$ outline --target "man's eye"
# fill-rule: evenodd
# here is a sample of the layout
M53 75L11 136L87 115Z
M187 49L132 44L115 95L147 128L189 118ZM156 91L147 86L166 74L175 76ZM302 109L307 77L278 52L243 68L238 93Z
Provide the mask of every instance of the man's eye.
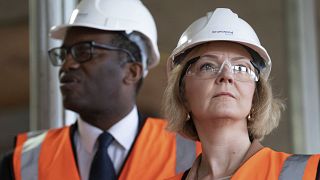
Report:
M84 47L81 47L74 49L74 53L76 56L77 57L86 56L91 53L91 52L90 48Z

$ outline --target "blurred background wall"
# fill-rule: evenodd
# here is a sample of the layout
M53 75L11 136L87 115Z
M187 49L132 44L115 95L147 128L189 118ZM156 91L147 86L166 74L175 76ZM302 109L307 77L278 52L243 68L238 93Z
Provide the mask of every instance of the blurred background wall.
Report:
M280 151L296 152L300 149L295 147L296 138L299 137L296 123L293 122L295 109L291 103L296 101L292 93L292 88L295 87L291 77L292 72L289 72L290 60L290 47L288 34L291 30L288 25L291 15L295 13L289 8L291 0L284 1L272 0L266 1L240 0L242 1L232 0L228 1L222 0L151 0L143 0L144 4L149 8L155 19L158 29L158 41L161 54L161 61L159 65L151 71L145 80L143 87L138 98L138 105L141 110L147 114L153 116L162 117L161 102L162 104L162 96L166 83L166 77L165 70L166 60L175 46L181 34L191 22L204 15L208 11L218 7L226 7L230 8L251 25L252 25L259 37L262 44L268 51L273 63L271 75L271 80L275 95L284 99L287 107L282 116L279 127L263 140L263 144L270 146ZM13 137L18 133L30 130L30 85L29 44L31 40L29 38L29 16L28 1L16 0L4 1L6 0L0 0L0 76L0 154L2 154L12 147L13 143ZM320 16L319 10L314 15L316 20L317 44L319 44ZM309 77L309 81L318 81L320 76L317 73L316 77ZM320 4L318 1L313 8L317 10L320 9ZM304 109L309 109L308 105L304 104ZM320 121L318 116L314 121Z
M0 139L0 153L7 151L13 144L13 138L17 132L27 131L29 128L29 47L28 12L28 1L15 0L11 1L0 0L0 56L1 54L0 63Z

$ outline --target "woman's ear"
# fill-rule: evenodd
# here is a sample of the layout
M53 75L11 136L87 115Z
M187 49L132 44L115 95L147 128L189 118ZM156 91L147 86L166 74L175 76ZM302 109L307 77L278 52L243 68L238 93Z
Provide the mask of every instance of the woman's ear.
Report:
M142 78L143 74L143 69L141 64L139 63L127 63L125 69L127 70L125 70L124 83L129 85L130 84L135 84Z

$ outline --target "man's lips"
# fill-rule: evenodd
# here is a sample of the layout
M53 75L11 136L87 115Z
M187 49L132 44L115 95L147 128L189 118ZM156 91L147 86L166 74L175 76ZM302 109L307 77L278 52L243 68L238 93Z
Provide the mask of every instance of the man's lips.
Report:
M236 97L231 93L229 92L220 92L216 94L212 97L215 98L215 97L228 96L234 98Z
M62 76L60 80L61 85L65 85L69 84L78 83L80 82L77 78L73 76L65 75L66 76Z

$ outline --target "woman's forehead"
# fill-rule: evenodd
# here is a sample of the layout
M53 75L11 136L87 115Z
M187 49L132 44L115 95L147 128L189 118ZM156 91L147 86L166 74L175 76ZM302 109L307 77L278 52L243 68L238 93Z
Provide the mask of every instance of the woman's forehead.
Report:
M238 56L242 57L246 57L250 58L251 56L243 46L237 43L221 41L222 42L210 42L202 44L196 47L190 52L186 58L188 59L192 57L207 55L222 56L236 57Z

